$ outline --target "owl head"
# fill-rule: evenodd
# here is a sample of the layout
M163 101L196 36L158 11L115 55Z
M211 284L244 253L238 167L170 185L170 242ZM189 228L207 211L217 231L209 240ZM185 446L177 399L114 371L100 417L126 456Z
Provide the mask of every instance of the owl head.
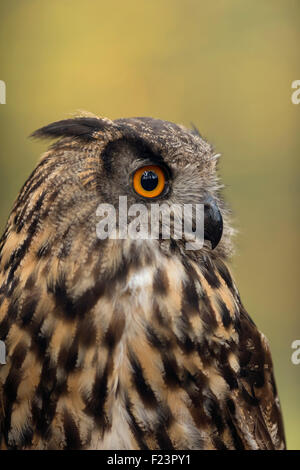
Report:
M102 258L109 257L122 245L132 258L149 256L149 246L170 255L176 251L199 260L202 256L225 257L231 252L230 240L232 231L228 221L228 211L220 195L221 186L216 171L218 156L198 132L170 122L145 117L111 120L87 115L52 123L34 132L32 136L38 138L54 138L58 139L42 157L40 162L22 189L11 216L10 225L19 233L25 231L40 241L38 245L38 257L48 256L49 252L58 259L67 258L85 260L101 247ZM174 237L172 227L168 239L160 237L148 243L130 243L126 240L100 240L95 229L98 223L97 208L102 204L109 204L116 209L118 216L120 197L126 197L128 207L137 204L149 207L154 204L174 205L179 208L189 204L202 204L204 208L204 244L202 249L185 252L185 240Z

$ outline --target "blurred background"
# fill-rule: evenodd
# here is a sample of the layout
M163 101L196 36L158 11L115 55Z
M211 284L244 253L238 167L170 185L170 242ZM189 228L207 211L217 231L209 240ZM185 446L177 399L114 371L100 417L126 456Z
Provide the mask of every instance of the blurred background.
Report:
M239 234L236 241L237 251L232 261L232 267L244 304L256 323L270 341L283 411L289 449L300 449L300 367L291 363L291 343L300 337L299 295L299 195L300 105L291 104L292 82L300 77L299 46L300 1L295 0L221 0L210 2L203 0L116 0L109 2L102 0L43 0L10 0L0 5L0 79L7 83L6 105L0 105L0 228L2 232L12 205L22 184L31 172L46 144L33 142L27 138L32 131L50 122L70 117L70 113L83 109L111 118L147 115L189 125L193 122L203 135L223 154L220 169L226 188L226 196L231 204Z

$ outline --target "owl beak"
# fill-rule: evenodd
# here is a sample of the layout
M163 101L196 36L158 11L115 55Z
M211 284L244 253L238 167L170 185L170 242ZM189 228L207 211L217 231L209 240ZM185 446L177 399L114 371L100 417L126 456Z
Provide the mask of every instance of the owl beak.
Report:
M223 219L220 211L218 206L216 202L212 196L206 196L204 203L204 239L211 242L212 249L216 248L221 239L223 231Z

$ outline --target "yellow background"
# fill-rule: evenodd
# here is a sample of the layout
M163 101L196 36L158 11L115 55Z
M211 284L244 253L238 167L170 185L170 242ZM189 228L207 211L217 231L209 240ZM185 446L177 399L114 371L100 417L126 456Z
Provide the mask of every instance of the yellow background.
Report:
M221 174L227 186L226 195L233 208L238 229L237 250L232 266L244 302L253 319L270 340L284 416L289 449L300 449L300 367L291 363L291 341L300 338L299 301L299 185L298 181L300 137L299 127L300 107L291 103L291 81L300 79L299 46L300 0L84 0L7 0L0 5L0 79L7 83L7 104L0 107L0 226L2 230L15 197L46 145L30 141L27 137L33 130L47 123L67 117L76 110L83 109L111 118L147 115L190 125L192 121L204 136L222 153Z

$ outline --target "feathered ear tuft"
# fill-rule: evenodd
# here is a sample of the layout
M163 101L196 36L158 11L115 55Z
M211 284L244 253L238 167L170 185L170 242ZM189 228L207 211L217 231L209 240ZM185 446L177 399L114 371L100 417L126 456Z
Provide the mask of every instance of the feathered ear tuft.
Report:
M198 129L193 122L192 124L191 122L191 133L197 136L202 138L202 137Z
M113 123L107 119L103 119L94 117L77 117L79 118L69 119L63 120L52 123L33 132L30 137L37 138L47 138L70 137L77 137L81 139L88 140L94 140L94 133L98 131L105 131L108 127L113 125Z

